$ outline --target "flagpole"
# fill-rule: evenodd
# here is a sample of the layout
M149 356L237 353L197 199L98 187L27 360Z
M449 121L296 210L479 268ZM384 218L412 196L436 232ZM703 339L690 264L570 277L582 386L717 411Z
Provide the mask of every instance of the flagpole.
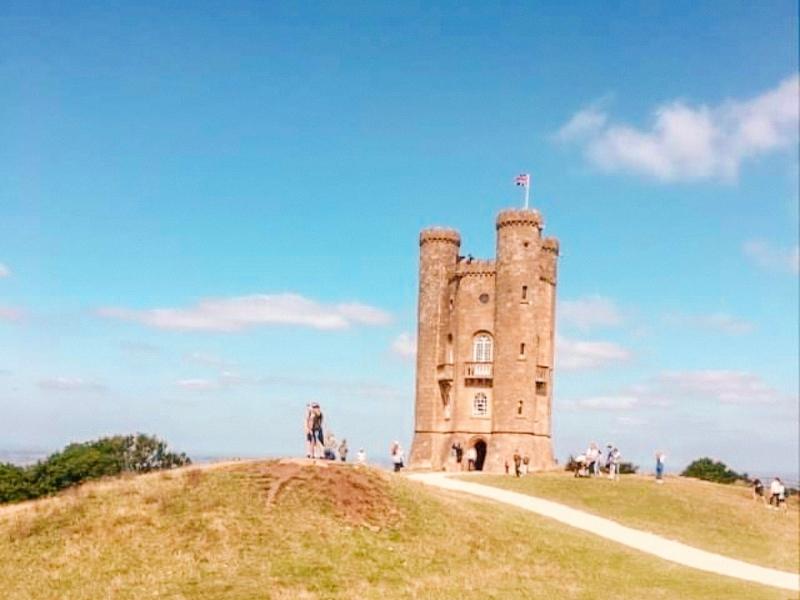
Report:
M525 203L524 208L527 210L529 206L529 197L530 179L528 179L528 183L524 186L525 190Z

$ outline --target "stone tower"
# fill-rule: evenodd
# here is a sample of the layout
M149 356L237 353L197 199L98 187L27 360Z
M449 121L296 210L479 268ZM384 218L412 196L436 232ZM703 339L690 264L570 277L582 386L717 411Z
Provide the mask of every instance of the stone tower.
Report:
M451 446L459 442L464 450L476 448L478 469L501 473L516 449L530 458L532 469L552 467L551 415L556 273L558 242L552 238L541 238L542 220L538 211L512 209L501 211L496 220L497 239L496 260L476 260L459 255L460 237L456 230L441 228L424 229L420 235L420 252L415 432L410 459L411 468L456 468L451 458Z

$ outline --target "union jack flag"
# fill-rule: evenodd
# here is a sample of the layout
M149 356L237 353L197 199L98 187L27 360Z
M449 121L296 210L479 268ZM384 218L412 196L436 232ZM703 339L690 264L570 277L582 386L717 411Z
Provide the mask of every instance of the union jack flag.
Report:
M514 181L516 186L529 187L530 183L530 174L520 174L516 176Z

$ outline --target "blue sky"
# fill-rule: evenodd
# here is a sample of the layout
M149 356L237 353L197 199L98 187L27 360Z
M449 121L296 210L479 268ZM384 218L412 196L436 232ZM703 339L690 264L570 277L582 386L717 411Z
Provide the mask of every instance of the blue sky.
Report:
M0 448L54 449L70 441L137 429L159 434L189 453L231 455L300 453L302 406L311 399L324 403L333 430L378 457L395 438L411 443L418 230L434 223L460 229L465 252L492 257L496 211L521 202L512 178L521 171L533 173L533 200L561 245L554 438L560 458L592 441L619 443L624 456L649 468L655 449L665 449L674 468L702 454L717 457L744 471L797 471L798 421L798 18L795 2L511 3L89 3L4 2L0 17Z

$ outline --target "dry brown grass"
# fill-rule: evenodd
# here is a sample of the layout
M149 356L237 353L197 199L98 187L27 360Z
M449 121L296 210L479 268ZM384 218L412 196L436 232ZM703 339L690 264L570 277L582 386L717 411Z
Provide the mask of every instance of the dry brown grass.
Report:
M268 462L241 464L203 471L193 469L89 485L0 518L0 588L4 600L140 599L145 598L232 600L254 599L341 598L377 599L398 598L442 599L529 598L787 598L779 591L704 574L653 559L514 509L446 493L435 493L400 478L377 471L338 465L314 466L300 463Z

